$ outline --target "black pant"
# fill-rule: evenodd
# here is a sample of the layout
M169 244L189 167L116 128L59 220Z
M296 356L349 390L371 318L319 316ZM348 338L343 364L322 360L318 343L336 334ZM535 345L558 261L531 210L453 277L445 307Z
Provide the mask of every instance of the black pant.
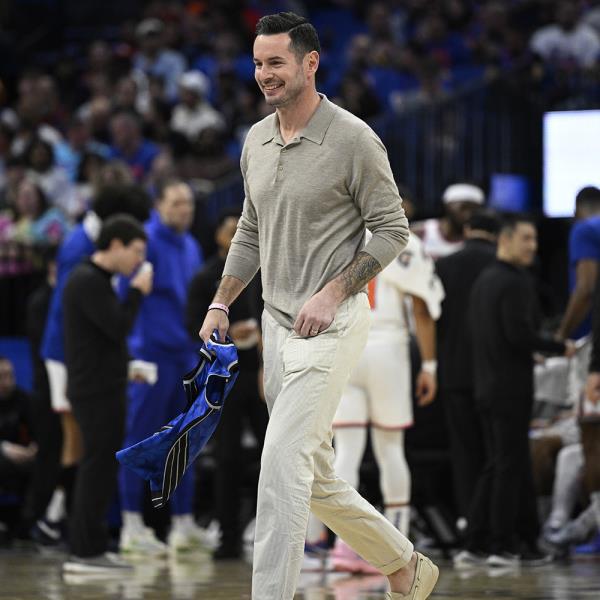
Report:
M114 454L120 449L123 440L126 408L124 392L110 397L72 399L73 413L81 429L84 450L76 478L72 510L69 526L69 541L72 554L79 557L88 557L100 555L107 550L108 538L106 519L108 510L117 486L117 470L118 464Z
M251 369L241 369L235 385L226 401L220 423L215 436L215 453L217 465L215 488L217 515L222 531L222 545L235 545L241 541L241 525L240 520L241 512L242 488L244 481L253 465L256 467L252 483L253 487L257 485L260 460L268 419L266 404L260 400L258 389L258 371ZM257 450L250 455L242 449L241 441L246 419L258 444Z
M499 413L489 409L482 410L481 417L486 450L486 462L477 485L469 513L468 549L475 551L505 552L518 553L521 541L530 547L534 547L539 531L539 527L532 471L528 434L531 411L531 400L525 398L504 403L516 408L512 411Z
M32 471L23 509L23 518L26 523L30 524L44 515L46 508L59 481L61 469L62 431L60 416L52 410L48 391L38 391L32 395L32 402L33 406L32 415L35 439L38 449Z
M441 395L445 409L449 435L455 496L459 516L467 517L472 499L480 476L484 466L485 454L485 446L482 433L481 418L472 392L466 391L458 391L442 390Z

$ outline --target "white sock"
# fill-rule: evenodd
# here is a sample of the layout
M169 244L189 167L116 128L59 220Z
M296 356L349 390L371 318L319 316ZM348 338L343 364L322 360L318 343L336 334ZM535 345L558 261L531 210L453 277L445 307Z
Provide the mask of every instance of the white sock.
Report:
M186 514L178 515L172 515L172 528L181 531L186 531L196 526L194 518L190 512Z
M61 487L57 487L54 492L46 510L46 519L50 522L59 522L66 516L66 495L64 489Z
M404 432L400 430L389 431L377 428L371 428L371 437L374 454L380 470L380 483L385 505L385 516L406 536L408 532L410 520L410 511L411 477L404 451Z
M349 484L356 489L359 483L359 470L366 443L367 435L366 427L341 427L334 430L334 439L335 451L334 470L337 476L344 480Z
M123 511L122 516L123 528L128 530L132 532L142 532L145 528L145 524L142 517L142 514L138 512L128 511Z
M404 506L397 506L385 507L384 514L387 519L405 536L408 536L410 524L410 506L406 505Z

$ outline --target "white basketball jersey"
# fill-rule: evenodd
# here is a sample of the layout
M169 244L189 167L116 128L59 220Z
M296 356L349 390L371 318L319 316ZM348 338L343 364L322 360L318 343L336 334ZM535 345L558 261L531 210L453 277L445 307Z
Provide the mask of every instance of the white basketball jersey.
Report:
M406 331L407 325L404 307L405 294L417 296L425 301L432 318L438 320L441 310L441 303L444 297L444 291L440 280L436 274L433 259L425 252L422 241L415 235L411 233L407 246L397 259L391 263L373 280L369 284L369 298L372 309L372 330L394 330Z

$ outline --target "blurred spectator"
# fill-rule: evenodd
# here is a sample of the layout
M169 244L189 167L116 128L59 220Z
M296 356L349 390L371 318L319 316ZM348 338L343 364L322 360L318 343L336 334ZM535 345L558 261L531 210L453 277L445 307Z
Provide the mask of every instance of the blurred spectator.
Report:
M237 169L237 163L227 154L225 144L225 136L221 130L210 127L203 130L193 142L188 153L179 160L179 175L185 179L204 179L214 181L231 173Z
M530 43L532 50L541 56L546 63L556 66L571 68L577 66L583 68L590 68L598 64L600 56L600 39L596 31L589 25L579 21L580 15L579 3L575 1L564 1L556 3L555 23L540 28L533 35Z
M155 209L145 227L148 238L148 261L153 265L155 277L153 291L143 302L129 340L130 353L136 359L158 364L158 381L153 385L141 382L131 382L128 392L127 424L123 447L129 447L151 435L184 410L187 403L181 381L182 374L191 370L197 363L196 349L198 345L190 341L185 322L185 308L189 283L202 264L203 260L201 248L188 231L193 221L194 211L193 195L190 187L180 180L172 179L165 182L158 192ZM128 469L121 468L119 478L123 524L120 540L120 551L156 555L164 554L168 548L144 524L142 516L146 486L143 478ZM168 540L171 549L178 551L192 548L201 542L201 535L193 519L194 469L189 469L170 500L172 525Z
M422 239L425 251L435 260L453 253L461 249L464 242L464 227L476 209L484 204L485 198L483 191L478 187L469 183L456 183L447 187L443 194L442 198L444 205L444 216L438 219L430 219L412 224L412 231Z
M128 164L136 180L141 181L148 173L152 167L152 163L159 153L159 148L153 143L143 138L140 119L134 112L125 111L116 113L112 118L110 124L112 143L110 151L110 159L121 159Z
M91 133L89 125L86 121L77 117L73 117L69 123L66 133L66 139L55 146L56 164L64 169L67 173L71 182L77 182L81 161L85 155L93 154L98 155L106 159L110 150L107 146L95 140L91 137Z
M473 285L480 273L495 260L497 235L500 223L497 215L485 209L475 211L465 226L465 246L457 252L441 258L436 262L436 269L445 291L441 315L437 324L438 370L439 388L446 415L452 460L454 488L459 519L459 529L464 530L471 500L483 465L484 455L484 444L474 392L471 342L469 296Z
M367 120L375 116L381 112L380 102L369 85L365 75L359 72L347 72L341 80L338 97L334 99L336 103L355 115L362 119Z
M238 558L242 555L242 487L250 477L254 488L258 483L257 471L249 473L249 453L244 440L244 433L250 430L253 435L254 455L258 463L262 449L268 418L266 406L260 399L259 378L262 374L260 356L261 337L259 325L262 303L259 284L256 277L241 294L231 308L229 334L238 348L240 370L237 383L224 410L226 414L215 435L215 453L217 464L214 502L221 531L220 543L213 556L216 560ZM191 337L196 342L205 315L223 271L225 260L239 220L239 213L230 212L222 215L216 227L215 236L219 251L194 277L190 283L186 313L186 324Z
M474 284L470 297L469 317L474 361L474 391L481 417L486 451L485 465L473 496L468 521L467 549L454 562L465 564L481 562L481 555L487 555L487 566L513 567L523 563L537 564L547 562L547 557L540 555L537 548L539 525L529 449L529 429L534 395L533 384L533 351L572 356L574 348L568 344L540 337L534 324L534 290L526 269L533 263L537 248L537 232L532 222L523 217L515 216L503 222L498 239L497 260L484 270Z
M56 282L55 249L46 253L47 274L46 279L30 296L27 308L27 336L30 342L33 371L32 414L32 426L38 449L33 467L31 479L22 511L24 523L28 530L36 524L36 541L44 538L44 528L52 528L54 524L44 522L39 525L35 522L42 519L55 489L60 474L62 442L62 434L60 416L52 410L48 380L46 369L40 354L40 348L52 293ZM60 538L58 531L53 538Z
M174 109L171 121L171 128L192 140L207 128L224 129L225 124L222 115L211 106L206 99L209 89L209 82L206 76L199 71L189 71L179 79L180 102Z
M37 452L37 445L32 441L31 410L29 396L21 389L17 387L13 364L8 358L0 355L0 490L21 493L23 492Z
M172 103L176 100L178 91L177 86L180 78L186 67L185 60L181 54L165 47L163 38L164 34L164 24L158 19L150 18L142 21L136 28L136 37L139 44L139 50L133 59L133 67L140 70L148 76L154 76L162 79L167 99Z
M69 224L62 211L55 207L50 206L44 192L36 182L27 176L20 184L17 193L14 209L14 223L12 235L12 239L24 245L39 246L58 245L69 231Z
M54 150L51 144L41 138L37 137L32 139L25 151L24 156L28 174L44 191L51 205L61 209L68 218L74 220L82 213L83 207L79 205L73 184L69 180L66 171L56 164Z
M26 168L25 163L23 159L15 156L10 156L5 163L5 184L3 188L0 192L0 210L3 211L14 208L18 187L25 176Z

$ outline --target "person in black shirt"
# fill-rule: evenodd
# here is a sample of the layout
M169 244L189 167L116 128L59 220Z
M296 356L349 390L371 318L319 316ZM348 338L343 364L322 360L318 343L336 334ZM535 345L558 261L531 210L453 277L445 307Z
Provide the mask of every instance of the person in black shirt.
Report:
M539 558L536 546L539 528L531 465L528 434L534 395L533 382L533 355L535 351L571 356L575 352L572 344L542 338L536 332L534 324L534 290L531 279L525 269L533 263L537 248L537 233L534 224L522 217L506 218L501 228L498 243L497 260L484 270L474 285L470 298L470 320L472 339L475 396L480 411L486 448L486 463L478 482L469 513L467 552L489 552L488 566L517 566L521 559L519 553L523 547L527 553L522 558Z
M474 399L471 340L468 320L469 314L469 296L473 285L481 272L495 260L497 236L500 224L498 214L488 209L479 209L472 216L465 228L465 246L457 252L441 258L436 262L436 270L442 282L445 293L441 316L437 323L438 370L439 394L445 410L451 449L454 488L459 518L466 519L474 489L483 466L484 454L484 445L479 418Z
M48 522L36 523L37 519L42 519L59 479L61 470L62 430L59 414L52 409L47 371L44 363L40 356L40 348L51 298L56 280L56 269L55 252L48 251L46 281L35 290L29 299L27 307L27 333L31 348L33 371L32 414L34 437L38 446L31 477L22 512L24 526L28 529L33 526L32 537L37 541L48 543L60 540L60 531L57 524L56 531ZM46 535L47 528L54 529L50 533L55 535Z
M152 286L152 270L144 267L133 277L127 297L120 303L110 281L114 274L131 276L145 260L147 234L134 218L118 214L108 219L103 225L96 244L97 250L90 259L78 265L69 276L63 295L66 366L69 374L67 396L71 401L74 415L81 429L84 452L77 474L69 530L69 543L72 557L63 564L64 571L79 572L109 570L128 566L106 552L108 543L105 518L116 487L117 465L115 454L122 442L125 421L128 356L126 338L137 314L143 295L150 293Z
M229 333L238 348L239 365L240 369L237 381L223 409L224 413L215 437L215 452L217 464L215 488L215 503L222 534L220 544L212 556L216 560L238 558L242 553L241 536L242 485L248 474L248 453L243 451L241 442L246 419L257 442L257 448L255 453L257 469L252 473L252 485L256 486L258 479L258 467L268 420L268 415L265 403L260 400L259 385L261 362L259 351L261 336L258 323L262 309L260 286L256 277L245 289L230 309L230 324ZM220 281L228 250L236 230L239 213L226 211L221 217L215 235L218 252L193 279L190 285L187 309L187 326L191 336L195 339Z

